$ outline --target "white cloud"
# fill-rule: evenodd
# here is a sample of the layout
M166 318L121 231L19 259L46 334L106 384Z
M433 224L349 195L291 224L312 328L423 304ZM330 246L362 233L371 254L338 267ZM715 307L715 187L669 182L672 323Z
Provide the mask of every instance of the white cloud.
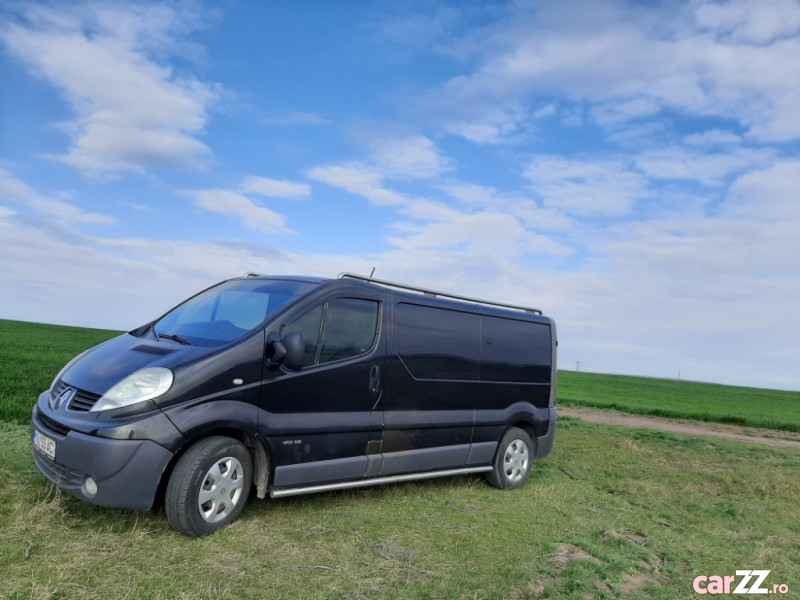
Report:
M731 186L729 201L726 205L726 209L732 216L758 222L765 222L766 226L765 233L768 235L775 230L776 222L794 228L789 254L800 261L800 206L797 189L800 178L800 160L783 160L766 168L744 174Z
M264 177L254 176L246 176L240 184L240 189L246 193L255 193L266 197L289 198L305 197L311 194L310 186L307 184L296 183L283 180L277 180Z
M412 201L405 207L401 209L402 213L409 218L417 220L442 222L447 221L452 221L462 216L460 212L446 203L437 201L421 199Z
M663 107L661 103L656 99L647 97L639 97L628 101L612 102L601 103L590 111L590 112L596 123L605 127L613 127L631 120L653 116L660 112Z
M241 275L249 271L280 274L334 275L346 265L352 268L365 268L362 261L354 257L346 259L335 257L303 257L285 253L273 247L257 244L241 244L230 241L197 242L127 238L116 239L80 236L54 229L33 227L28 224L0 219L0 245L15 252L0 252L0 289L14 290L13 294L0 294L0 313L5 318L93 327L132 329L158 316L187 297L220 280Z
M724 3L698 3L695 12L698 25L723 39L739 42L763 45L775 40L797 34L800 29L800 12L796 0L762 0L756 3L745 0L732 0Z
M428 219L424 222L401 221L392 226L400 235L388 236L387 241L405 252L414 253L446 250L459 253L463 263L473 260L496 263L502 261L513 262L524 255L572 256L573 249L557 242L549 237L527 229L519 219L512 214L489 211L481 211L473 213L460 213L450 210L437 213L411 211L407 216Z
M480 45L479 66L474 72L452 78L437 90L417 102L416 109L452 132L479 143L495 143L515 134L527 121L529 115L520 107L534 99L561 97L565 102L594 103L591 113L599 124L614 128L634 119L651 118L667 109L689 115L733 119L747 129L748 136L761 141L786 141L800 138L800 85L795 75L800 67L800 40L798 36L800 5L790 0L739 1L726 3L640 4L613 1L588 4L577 0L554 3L515 3L506 19L495 24L491 42Z
M543 208L529 198L517 193L502 193L494 188L456 181L451 181L439 187L450 196L468 205L487 207L513 215L518 218L528 228L534 231L562 231L570 229L574 225L574 221L558 210L551 208Z
M55 218L65 223L104 224L113 224L116 220L110 216L87 212L71 204L57 199L44 196L36 192L23 182L17 179L7 170L0 168L0 198L24 205L43 215Z
M399 237L394 236L389 238L390 243L407 250L432 249L446 248L460 250L469 253L490 250L494 253L507 255L510 253L517 254L520 240L525 237L525 231L516 219L509 215L489 212L479 212L481 213L453 215L448 219L420 225L406 222L395 224L395 229L401 229L406 235Z
M767 165L774 160L775 152L769 149L765 150L737 148L724 153L711 153L688 150L682 147L675 146L656 150L646 151L635 158L635 163L640 170L651 177L661 179L673 179L694 180L710 186L721 184L725 178L731 175Z
M651 196L647 178L631 169L629 161L614 159L589 160L571 159L548 155L534 157L522 174L531 181L531 189L540 195L545 206L555 208L571 215L582 216L620 216L630 213L636 201Z
M433 141L424 135L401 133L373 132L367 141L371 151L371 158L374 164L386 175L392 177L431 178L437 177L446 169L445 162L440 154Z
M178 52L191 58L191 46L180 41L186 31L197 19L197 15L167 7L96 3L92 2L54 6L33 6L25 10L19 23L8 24L0 30L0 38L17 58L61 91L76 115L74 119L58 125L73 140L69 150L55 158L92 176L124 172L142 173L149 168L199 168L211 152L198 138L207 122L207 108L220 97L220 88L177 73L158 59Z
M683 138L683 143L690 146L708 147L719 146L729 146L741 144L742 138L732 132L717 129L713 129L699 133L691 134Z
M227 214L239 217L244 226L259 230L265 233L273 234L294 233L286 227L285 218L281 215L263 206L243 195L232 191L217 189L210 190L188 190L183 193L194 198L197 206L206 210L222 214Z
M554 286L568 286L573 305L566 304L562 335L575 336L575 348L562 347L573 360L581 360L584 369L649 374L657 362L665 368L657 374L675 377L680 369L683 377L705 380L723 379L734 384L798 387L791 365L800 361L800 347L795 343L800 327L800 313L794 308L800 304L800 213L794 192L800 173L800 163L789 160L738 176L713 214L683 212L646 220L626 220L581 230L578 237L588 250L585 271L556 274ZM613 331L615 340L624 340L631 348L604 347L603 338ZM585 306L573 302L578 296L586 299Z
M343 189L351 193L365 197L373 204L379 206L406 205L410 200L406 195L384 188L384 175L374 168L357 162L320 166L308 170L308 176L312 179L321 181L329 185Z

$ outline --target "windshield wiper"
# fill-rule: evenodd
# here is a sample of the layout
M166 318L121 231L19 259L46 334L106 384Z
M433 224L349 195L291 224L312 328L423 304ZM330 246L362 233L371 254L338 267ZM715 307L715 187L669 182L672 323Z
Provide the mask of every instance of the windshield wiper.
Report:
M183 345L193 345L193 343L175 334L170 334L156 333L158 338L163 338L172 340L177 342ZM155 334L155 329L154 332Z

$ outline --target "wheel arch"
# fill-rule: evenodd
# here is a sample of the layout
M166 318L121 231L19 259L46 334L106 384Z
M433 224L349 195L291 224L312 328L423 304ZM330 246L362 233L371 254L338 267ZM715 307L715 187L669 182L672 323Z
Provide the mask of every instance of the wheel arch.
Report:
M251 455L253 467L253 483L256 487L256 494L259 499L264 499L267 495L267 491L271 474L271 464L268 444L257 434L232 427L220 427L198 431L192 436L188 437L178 450L173 455L167 466L162 473L156 493L156 503L162 504L164 499L167 485L176 465L181 458L192 446L205 439L212 437L227 437L240 442L247 448Z
M509 424L504 433L510 429L514 427L518 428L522 430L527 433L530 439L534 446L535 451L537 444L537 428L533 424L528 421L519 420L510 424Z

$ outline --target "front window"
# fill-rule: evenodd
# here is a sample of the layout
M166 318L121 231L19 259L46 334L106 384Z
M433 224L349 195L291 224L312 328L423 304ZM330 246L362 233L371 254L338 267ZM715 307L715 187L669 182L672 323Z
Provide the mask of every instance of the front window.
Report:
M206 291L188 300L165 315L154 324L154 335L184 343L206 346L219 345L237 340L263 323L287 304L315 288L315 283L282 280L245 279L225 282Z
M302 334L305 348L304 366L327 363L357 356L364 354L371 349L377 336L380 308L379 302L371 300L352 298L335 298L311 310L284 328L282 333L297 332Z

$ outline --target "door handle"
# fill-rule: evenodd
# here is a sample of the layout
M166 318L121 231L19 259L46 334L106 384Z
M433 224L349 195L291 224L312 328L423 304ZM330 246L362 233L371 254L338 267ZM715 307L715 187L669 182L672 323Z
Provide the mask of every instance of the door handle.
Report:
M380 377L381 379L380 367L377 365L373 365L370 370L369 383L369 391L374 394L379 392L380 387Z

